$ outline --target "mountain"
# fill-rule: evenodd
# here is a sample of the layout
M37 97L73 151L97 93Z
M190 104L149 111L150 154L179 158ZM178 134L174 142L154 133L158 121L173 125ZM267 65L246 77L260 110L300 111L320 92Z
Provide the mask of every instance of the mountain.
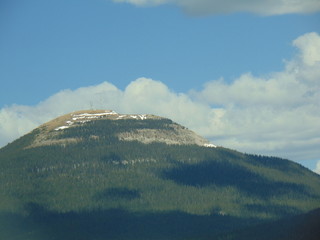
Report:
M0 149L0 239L34 240L41 239L140 239L231 239L229 233L241 233L245 230L304 213L320 207L320 176L291 161L274 157L251 155L216 146L193 132L169 119L151 115L119 114L113 111L89 110L67 114L42 125L15 141Z
M183 145L195 145L211 147L216 147L211 144L205 139L197 135L193 132L180 125L174 123L168 119L167 119L152 115L123 114L119 114L113 111L94 111L80 111L65 115L47 123L39 127L41 134L38 134L31 147L56 144L64 144L64 143L81 141L80 137L76 139L61 138L58 142L53 143L54 139L57 134L57 131L80 126L91 121L100 120L147 120L148 124L153 123L166 123L166 128L157 128L156 126L136 127L130 130L130 126L122 126L116 134L119 140L126 141L138 141L146 144L154 142L162 142L170 145L174 144ZM99 137L95 135L91 135L92 138ZM135 124L140 121L134 121ZM141 125L143 123L137 123Z

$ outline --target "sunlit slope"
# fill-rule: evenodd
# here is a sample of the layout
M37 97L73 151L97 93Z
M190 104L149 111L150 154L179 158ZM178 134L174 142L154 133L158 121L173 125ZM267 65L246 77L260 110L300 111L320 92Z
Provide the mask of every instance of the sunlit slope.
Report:
M113 209L134 213L158 213L179 212L185 214L201 216L223 216L228 217L270 219L301 213L320 207L320 176L291 161L270 157L265 157L245 154L213 145L193 132L167 119L151 115L123 115L108 111L87 111L66 115L43 125L0 150L0 212L27 213L30 206L40 206L48 211L63 214L71 212L109 211Z

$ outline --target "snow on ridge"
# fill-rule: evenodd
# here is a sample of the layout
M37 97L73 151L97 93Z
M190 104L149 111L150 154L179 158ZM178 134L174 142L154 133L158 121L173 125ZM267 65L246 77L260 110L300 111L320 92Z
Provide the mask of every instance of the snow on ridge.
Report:
M66 122L67 126L62 126L55 128L56 131L61 130L68 128L76 122L79 123L84 123L89 122L93 119L96 119L105 117L109 115L116 115L118 114L114 111L104 111L106 112L98 113L88 113L72 114L72 119L67 121Z
M209 143L207 143L203 145L205 146L203 147L211 147L216 148L217 146L213 144Z
M57 128L55 128L56 131L65 129L71 127L69 126L61 126Z
M123 114L119 114L114 111L104 111L106 112L96 113L84 113L74 114L70 115L73 117L70 120L66 121L66 126L62 126L55 128L56 131L61 130L68 128L75 123L79 123L82 124L88 122L89 122L94 119L98 119L103 118L109 116L117 116L116 120L117 119L131 118L139 120L143 120L147 119L147 115L145 114L137 114L131 115Z
M125 114L118 114L117 120L118 119L130 118L143 120L147 119L147 115L145 114L133 114L129 115Z
M140 119L143 120L147 119L147 116L145 115L139 115Z
M131 118L143 120L147 119L147 116L145 115L129 115Z
M75 114L71 115L73 116L72 120L77 121L75 120L82 119L93 119L102 117L110 115L116 115L118 114L114 111L112 111L106 112L108 111L101 113L87 113Z

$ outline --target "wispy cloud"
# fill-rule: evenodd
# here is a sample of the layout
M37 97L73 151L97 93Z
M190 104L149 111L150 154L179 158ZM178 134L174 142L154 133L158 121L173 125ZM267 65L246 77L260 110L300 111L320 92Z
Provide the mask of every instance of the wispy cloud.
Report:
M241 0L243 1L235 0L112 0L115 2L124 2L133 4L139 6L155 6L165 4L173 4L178 6L182 8L187 12L191 14L201 15L214 14L220 14L238 12L249 12L261 15L277 15L295 13L309 13L316 12L320 10L320 2L317 0L267 0L263 1L251 0Z
M206 83L201 91L191 91L187 93L177 93L171 90L162 82L147 78L140 78L130 83L124 91L107 82L94 86L85 87L74 90L63 90L34 106L13 105L0 109L0 147L47 121L60 115L80 109L111 109L121 113L149 113L167 117L197 132L216 144L247 152L273 155L285 157L293 160L318 159L320 152L320 103L320 36L316 33L308 33L293 41L293 46L298 49L297 55L287 62L283 71L269 74L263 77L256 77L249 73L244 74L230 83L226 83L223 79L216 80Z

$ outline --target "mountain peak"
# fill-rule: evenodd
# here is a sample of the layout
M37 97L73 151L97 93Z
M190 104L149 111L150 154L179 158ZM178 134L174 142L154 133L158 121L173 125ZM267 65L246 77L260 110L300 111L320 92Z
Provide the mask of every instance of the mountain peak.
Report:
M152 115L142 114L120 114L112 110L81 110L64 115L57 118L42 125L41 127L50 130L56 130L56 131L65 129L71 127L80 125L84 123L96 120L107 119L115 120L124 119L137 119L141 120L150 119L161 119L161 117L156 116Z
M67 114L51 121L9 144L0 150L0 239L44 239L43 236L49 234L47 239L123 239L127 240L146 239L216 239L217 233L224 231L234 232L264 221L301 213L320 207L320 177L297 164L284 159L246 154L225 148L205 148L211 144L195 133L169 119L150 115L119 114L109 110L87 110ZM253 235L255 240L260 236ZM158 228L164 223L165 227ZM148 235L155 232L153 236Z
M64 115L57 118L42 125L38 128L40 132L35 139L31 147L47 145L73 143L81 141L83 140L80 138L75 138L61 137L66 129L74 128L84 126L88 123L103 120L120 121L119 124L123 124L123 129L126 128L126 130L121 130L116 135L117 138L122 141L136 141L147 144L154 142L160 142L168 144L187 145L193 144L208 147L216 147L207 140L188 129L174 122L169 119L149 114L120 114L112 110L81 110ZM131 126L131 129L124 125L127 123L120 120L131 120L136 121L137 126ZM165 123L152 127L151 121L165 122ZM143 124L138 122L148 120L149 122ZM91 138L96 138L93 133ZM55 139L59 135L59 140Z

